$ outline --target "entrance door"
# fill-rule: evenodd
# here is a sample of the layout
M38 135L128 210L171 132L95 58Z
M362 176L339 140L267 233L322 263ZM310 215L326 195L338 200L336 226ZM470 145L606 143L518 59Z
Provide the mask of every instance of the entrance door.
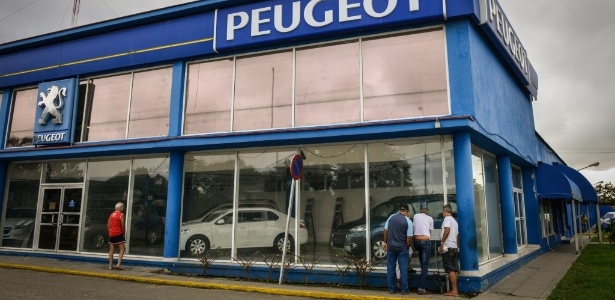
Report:
M81 214L82 192L82 187L49 187L43 189L43 193L40 208L41 209L39 227L38 249L73 251L77 251L78 245L79 227Z

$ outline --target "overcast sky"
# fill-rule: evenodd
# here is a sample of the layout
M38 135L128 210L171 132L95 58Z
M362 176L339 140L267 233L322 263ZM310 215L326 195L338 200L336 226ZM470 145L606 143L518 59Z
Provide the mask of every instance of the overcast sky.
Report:
M615 14L615 0L498 0L526 49L530 60L538 73L539 83L538 101L533 103L537 131L569 166L578 169L598 161L601 165L581 171L591 183L602 181L615 183L615 124ZM67 28L71 26L73 0L0 0L0 44ZM144 0L138 1L116 0L87 0L81 2L77 26L187 2L193 0Z

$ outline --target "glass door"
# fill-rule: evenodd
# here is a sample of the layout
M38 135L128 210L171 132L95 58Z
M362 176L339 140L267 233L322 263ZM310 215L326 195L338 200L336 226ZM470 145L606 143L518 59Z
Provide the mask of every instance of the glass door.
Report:
M43 188L40 210L38 249L70 251L77 251L78 245L79 228L81 212L82 195L83 187L74 187L63 186L55 187Z

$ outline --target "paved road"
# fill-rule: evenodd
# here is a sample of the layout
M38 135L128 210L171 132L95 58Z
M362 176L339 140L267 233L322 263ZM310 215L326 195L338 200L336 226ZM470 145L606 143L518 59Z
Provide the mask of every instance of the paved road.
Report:
M204 289L163 285L148 284L91 277L49 273L26 270L8 269L0 269L0 299L4 300L23 299L39 300L60 299L64 300L83 299L102 299L106 300L115 299L152 300L209 299L240 300L251 299L268 300L313 299L309 298L232 291Z

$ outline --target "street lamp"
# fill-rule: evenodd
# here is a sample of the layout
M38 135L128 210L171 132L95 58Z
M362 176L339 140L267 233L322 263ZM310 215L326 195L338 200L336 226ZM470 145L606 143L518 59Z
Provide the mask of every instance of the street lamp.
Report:
M578 171L591 167L595 167L599 166L599 162L595 162L591 164L582 168L576 170Z

